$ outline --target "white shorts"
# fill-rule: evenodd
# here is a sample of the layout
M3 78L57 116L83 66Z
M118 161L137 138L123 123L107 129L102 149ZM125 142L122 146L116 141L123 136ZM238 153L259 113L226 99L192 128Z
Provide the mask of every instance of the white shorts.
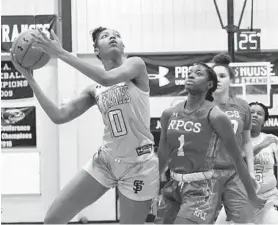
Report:
M107 188L111 188L117 186L119 190L123 195L132 200L139 201L144 201L152 199L158 195L159 187L159 179L158 158L155 153L149 153L154 155L148 160L143 162L132 163L128 163L118 159L113 158L110 154L102 150L100 150L84 165L83 169L89 173L93 177L101 184Z

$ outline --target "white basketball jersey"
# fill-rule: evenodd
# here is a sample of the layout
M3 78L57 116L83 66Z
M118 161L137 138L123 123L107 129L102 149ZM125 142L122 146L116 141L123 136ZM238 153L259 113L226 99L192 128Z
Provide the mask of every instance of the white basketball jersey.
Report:
M270 145L263 149L255 156L254 161L254 166L256 179L257 181L260 185L259 194L264 193L274 188L276 188L276 179L274 173L274 166L275 160L278 156L278 146L274 143ZM259 136L255 138L252 138L252 142L253 146L255 146L261 143L266 136L271 136L275 137L274 135L268 134L261 132Z
M113 157L121 159L128 162L132 162L143 161L148 158L153 149L152 147L153 143L153 136L150 130L150 111L149 92L145 92L136 87L131 81L114 85L110 87L106 87L96 84L94 91L94 95L99 109L102 115L104 126L103 144L102 149L109 152Z

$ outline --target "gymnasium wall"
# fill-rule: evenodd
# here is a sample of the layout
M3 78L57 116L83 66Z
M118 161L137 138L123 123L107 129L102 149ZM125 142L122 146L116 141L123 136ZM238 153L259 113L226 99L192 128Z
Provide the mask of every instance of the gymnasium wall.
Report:
M31 98L15 100L1 100L1 107L15 107L36 106L36 126L37 146L33 148L19 147L21 148L2 148L1 153L1 170L2 168L1 184L5 183L5 187L10 187L15 191L8 194L3 194L4 190L2 185L1 222L41 222L45 215L47 209L59 191L58 157L59 153L58 145L59 141L58 128L47 116L38 103L35 97ZM10 0L1 0L1 10L2 16L8 16L53 14L57 13L57 0L30 0L26 1ZM53 59L43 68L34 72L34 76L48 97L57 105L57 96L58 92L57 87L57 60ZM33 181L31 174L22 174L22 171L26 171L27 166L32 168L33 163L39 163L39 167L40 181ZM39 190L27 194L23 193L19 193L22 187L33 186L34 182L39 182ZM9 54L1 54L1 60L9 60ZM40 156L35 160L40 162L31 161L30 159L33 154ZM13 166L13 171L5 170ZM20 164L15 164L19 159ZM37 172L37 167L32 170Z
M39 1L35 0L21 1L15 0L2 0L1 3L1 15L3 16L18 15L32 15L49 14L57 13L58 5L56 0L41 0Z
M111 0L82 0L84 1L73 0L73 17L75 29L72 34L78 34L75 47L77 52L82 53L92 53L92 44L89 35L89 31L98 26L107 26L119 30L121 33L126 45L126 52L179 52L202 51L222 51L227 49L227 36L226 31L221 29L218 17L212 0L119 0L115 1ZM254 28L261 28L263 32L261 39L261 49L278 49L278 32L276 20L278 22L278 2L275 0L266 0L268 1L254 0ZM251 9L251 1L247 1L247 3L241 26L241 28L245 28L250 27ZM238 24L240 14L244 0L234 0L235 7L235 14L234 18L235 24ZM221 0L217 0L222 17L224 25L227 25L226 1ZM74 5L79 5L75 8Z

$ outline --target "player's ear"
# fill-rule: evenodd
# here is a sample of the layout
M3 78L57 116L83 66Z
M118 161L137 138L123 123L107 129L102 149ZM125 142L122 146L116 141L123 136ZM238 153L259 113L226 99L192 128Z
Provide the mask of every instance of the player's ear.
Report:
M213 81L209 81L208 84L208 89L211 89L213 86Z
M99 50L96 46L96 48L94 48L94 54L97 56L99 56Z
M125 45L123 43L122 46L121 52L124 53Z

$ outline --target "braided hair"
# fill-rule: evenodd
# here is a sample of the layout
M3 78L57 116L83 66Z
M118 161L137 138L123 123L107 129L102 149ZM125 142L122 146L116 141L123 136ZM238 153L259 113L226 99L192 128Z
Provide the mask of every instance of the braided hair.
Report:
M214 70L210 67L204 63L198 63L194 65L200 65L204 67L209 77L209 81L213 81L213 85L208 91L206 96L206 100L211 101L211 103L214 99L212 95L213 95L213 93L217 88L218 83L217 76Z
M94 43L93 45L95 50L98 46L98 38L101 32L105 30L107 30L107 28L105 27L100 27L102 26L95 28L91 33L91 34L92 39ZM99 55L96 56L100 59Z

